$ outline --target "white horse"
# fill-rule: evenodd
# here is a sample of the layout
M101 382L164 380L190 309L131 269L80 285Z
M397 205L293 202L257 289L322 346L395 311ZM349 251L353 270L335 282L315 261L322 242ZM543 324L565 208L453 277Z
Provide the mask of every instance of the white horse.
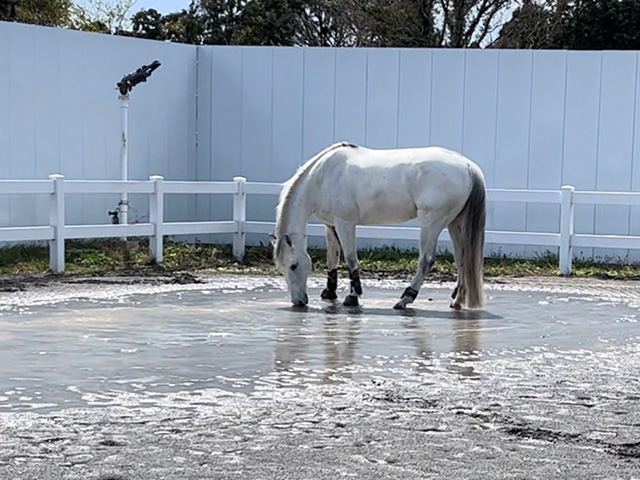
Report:
M356 246L356 225L401 223L418 217L421 226L419 266L410 286L406 288L394 309L403 309L414 301L426 276L433 266L438 236L447 226L452 240L458 276L450 307L458 309L465 305L472 309L483 306L483 258L486 209L484 176L480 168L461 154L437 147L380 150L366 148L343 142L332 145L307 161L283 187L277 209L276 235L271 237L276 265L285 275L292 303L296 306L307 306L306 284L312 265L306 250L306 224L313 213L326 225L328 281L321 297L329 301L337 298L337 268L342 250L351 281L351 291L344 301L344 305L358 305L362 289L359 276Z

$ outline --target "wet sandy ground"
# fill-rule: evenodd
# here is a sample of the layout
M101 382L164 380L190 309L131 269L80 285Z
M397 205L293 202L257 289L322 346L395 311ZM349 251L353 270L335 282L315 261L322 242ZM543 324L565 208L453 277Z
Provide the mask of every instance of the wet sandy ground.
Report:
M413 310L402 315L391 308L404 283L366 281L363 307L353 310L316 301L305 311L289 309L281 278L210 277L197 284L152 281L144 283L56 283L0 294L0 479L182 479L489 478L565 478L640 479L640 287L634 283L565 280L523 281L489 285L485 312L452 312L447 307L451 284L426 285ZM310 295L318 299L322 280L313 280Z

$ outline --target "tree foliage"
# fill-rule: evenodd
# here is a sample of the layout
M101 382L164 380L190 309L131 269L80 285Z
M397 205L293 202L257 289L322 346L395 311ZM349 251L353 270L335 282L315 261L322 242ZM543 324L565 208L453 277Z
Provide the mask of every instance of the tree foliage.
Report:
M499 25L497 21L514 0L313 0L307 1L301 17L299 38L301 44L327 46L404 47L480 47L485 40Z
M254 0L246 4L239 17L235 34L236 43L251 45L291 45L295 43L298 21L304 9L303 0Z
M585 50L617 50L640 49L640 2L636 0L548 0L543 3L530 0L526 0L514 13L510 21L503 26L495 45L502 48L539 48Z
M193 0L189 8L177 14L161 16L154 10L142 10L133 17L133 33L144 38L165 39L192 43L215 44L340 46L383 47L457 47L480 46L484 40L496 27L496 20L513 0ZM172 24L190 24L198 31L197 36L180 34L172 38L167 27Z
M23 23L51 26L66 26L69 19L69 15L72 4L72 0L0 0L0 20L7 21L15 21Z
M192 0L188 8L164 15L153 9L143 9L130 16L135 0L83 0L83 7L72 0L0 0L0 20L16 21L184 43L212 45L267 45L274 46L295 45L349 47L414 47L572 49L640 49L640 0Z
M137 0L87 0L81 5L76 3L71 6L70 11L70 21L69 25L71 28L99 33L108 33L113 34L124 30L128 27L130 11Z

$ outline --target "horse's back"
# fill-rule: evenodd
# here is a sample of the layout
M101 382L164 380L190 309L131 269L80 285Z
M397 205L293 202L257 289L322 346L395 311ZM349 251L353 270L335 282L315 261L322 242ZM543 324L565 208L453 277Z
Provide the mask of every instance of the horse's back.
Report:
M400 149L372 149L364 147L348 146L337 149L325 159L316 173L323 197L320 201L324 211L331 209L339 216L362 224L399 223L415 218L419 210L433 209L438 210L461 209L468 197L471 187L470 169L479 169L473 162L459 153L439 147L406 148Z
M338 164L330 166L332 170L343 173L342 180L348 182L350 187L368 189L375 184L380 188L393 188L397 192L403 189L423 195L434 190L439 191L441 197L443 191L447 190L454 194L459 191L468 191L471 187L470 169L483 174L478 166L467 157L458 152L441 147L432 146L430 147L391 149L373 149L362 147L340 149L334 156Z

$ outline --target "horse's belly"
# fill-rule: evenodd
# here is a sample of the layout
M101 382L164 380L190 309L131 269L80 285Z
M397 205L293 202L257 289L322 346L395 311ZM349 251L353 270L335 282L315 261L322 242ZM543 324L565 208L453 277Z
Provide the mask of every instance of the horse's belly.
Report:
M415 205L407 205L409 204L401 206L387 205L372 209L360 210L357 223L363 225L397 224L409 221L415 219L417 215L417 211Z

